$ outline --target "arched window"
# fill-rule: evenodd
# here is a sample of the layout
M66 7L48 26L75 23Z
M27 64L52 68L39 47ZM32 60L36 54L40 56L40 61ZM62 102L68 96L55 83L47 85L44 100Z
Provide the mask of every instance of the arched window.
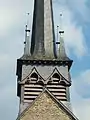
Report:
M31 80L38 80L38 75L36 73L32 73L31 78Z
M58 73L55 73L52 77L53 82L59 82L60 81L60 77Z

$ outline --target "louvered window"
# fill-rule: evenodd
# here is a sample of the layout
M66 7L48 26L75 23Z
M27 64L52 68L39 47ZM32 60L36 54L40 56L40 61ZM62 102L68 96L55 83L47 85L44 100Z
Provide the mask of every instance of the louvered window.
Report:
M57 73L56 73L52 76L51 81L52 82L48 82L47 87L49 90L58 100L65 101L67 100L66 95L66 87L64 85L60 84L61 78L61 76Z
M31 77L30 75L30 83L29 84L25 84L24 87L24 102L32 102L42 91L42 86L37 83L38 77L39 76L35 73L32 73Z

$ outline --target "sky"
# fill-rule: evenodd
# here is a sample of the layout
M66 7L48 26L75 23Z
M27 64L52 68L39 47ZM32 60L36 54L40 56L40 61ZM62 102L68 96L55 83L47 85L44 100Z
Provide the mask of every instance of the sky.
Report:
M90 118L90 76L90 45L90 14L90 1L88 0L53 0L54 17L55 29L56 30L57 29L57 25L61 26L61 22L59 21L62 21L62 29L65 31L64 35L64 39L66 51L68 56L74 61L72 67L70 71L71 72L72 84L71 89L70 87L71 101L72 107L75 114L79 119L80 120L89 120ZM19 59L22 55L24 50L24 44L23 44L25 36L25 26L27 22L27 14L29 11L30 15L29 21L30 27L31 30L32 22L33 4L33 0L4 0L0 0L0 119L7 120L15 120L17 116L19 109L19 99L17 96L17 84L16 79L17 81L16 72L16 63L18 57ZM61 12L63 14L62 19L60 17Z

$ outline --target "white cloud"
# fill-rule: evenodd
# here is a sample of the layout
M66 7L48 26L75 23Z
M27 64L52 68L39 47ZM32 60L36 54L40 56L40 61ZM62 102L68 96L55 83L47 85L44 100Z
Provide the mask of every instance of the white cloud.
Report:
M78 57L84 56L87 52L87 46L86 45L84 36L83 31L81 26L77 26L74 20L74 23L72 20L72 13L71 15L70 11L66 10L68 11L64 11L63 14L65 17L63 19L63 28L65 32L64 38L65 38L66 47L71 51L72 50L74 54Z
M80 120L89 120L90 118L90 113L89 115L90 107L90 98L88 99L83 98L78 94L76 89L77 89L76 85L75 87L73 82L73 84L70 91L71 91L71 100L73 111L73 112L79 119Z
M23 45L24 37L24 27L26 23L27 19L26 14L28 12L30 12L31 14L32 15L32 7L33 7L32 2L34 1L30 0L10 0L0 0L0 44L1 42L0 47L0 89L1 93L0 106L0 118L4 120L15 120L18 114L19 110L19 103L18 99L16 95L17 88L16 79L16 59L22 54L23 50L22 43ZM31 21L32 16L31 16L30 17L30 23ZM22 30L23 32L23 33L21 32ZM23 26L23 31L22 29Z
M0 103L0 118L4 120L16 120L17 114L18 116L18 110L19 112L18 108L19 110L19 102L16 96L15 84L11 84L9 83L9 85L6 85L2 87L0 85L1 90L0 88L1 93L0 96L1 94ZM11 81L7 81L9 82Z
M8 67L6 66L10 67L11 66L13 61L11 56L10 56L6 54L2 54L4 55L0 55L0 69L4 69Z
M88 0L69 0L69 4L68 5L70 9L77 13L79 13L80 16L81 14L81 18L86 22L90 22L89 12L90 10L88 6L87 5Z
M72 84L70 92L71 92L71 102L73 107L73 111L80 120L89 120L90 118L90 113L89 115L90 107L90 69L80 72L80 74L71 81L73 81Z
M86 82L84 83L90 85L90 69L87 70L82 72L78 78L77 79L81 80L82 78L83 82Z
M65 31L65 38L66 52L67 50L69 55L71 53L70 51L78 57L82 57L82 56L86 55L87 51L87 47L85 42L85 38L83 32L82 26L78 26L76 25L76 21L73 21L73 17L74 15L72 11L70 11L69 7L68 9L68 5L73 5L76 9L76 6L78 2L73 1L73 2L68 1L66 2L65 0L62 2L63 1L58 1L63 4L59 5L61 4L54 6L58 9L55 10L55 19L57 16L57 19L55 21L55 27L57 23L58 24L60 24L59 12L57 11L63 12L63 25L64 23L63 27ZM32 18L32 9L33 1L31 0L27 0L26 2L23 0L24 1L19 0L21 1L15 0L17 1L11 0L7 0L9 1L3 0L3 3L1 0L0 9L0 35L5 36L6 34L10 34L11 28L15 28L16 30L16 25L18 29L18 25L20 26L22 24L24 26L26 22L26 13L30 11L31 15L31 20ZM86 1L81 1L83 2L79 2L83 7L85 2ZM79 6L78 8L81 10ZM85 9L84 11L86 11Z
M86 22L90 22L90 15L89 17L90 7L89 9L87 2L89 1L87 0L57 0L57 3L56 0L54 0L55 2L62 6L67 6L70 11L72 11L75 16L76 17L77 15L78 14L79 14L82 20ZM77 20L78 18L74 18Z
M90 99L88 100L89 99L85 99L87 100L81 99L81 101L75 104L75 102L73 106L75 110L73 110L77 112L77 116L81 119L78 120L89 120L90 118Z
M61 25L60 20L60 13L64 14L63 15L62 20L62 25L63 29L65 32L64 37L66 49L66 53L67 51L69 55L70 54L73 53L76 57L81 58L83 56L87 55L88 49L86 44L85 37L84 35L82 26L77 26L77 21L73 20L73 15L72 11L69 10L67 6L58 6L57 4L57 8L55 5L54 12L55 18L58 18L56 19L55 20L55 26L60 25ZM59 11L61 12L58 12Z
M19 24L23 24L23 27L26 23L27 18L26 15L29 11L32 15L33 2L32 0L28 0L25 2L24 0L20 1L22 0L17 1L19 0L4 0L2 1L0 0L0 35L2 35L2 36L9 33L7 32L10 31L11 28L16 26L17 24L17 28Z
M90 95L90 90L89 92L90 88L90 69L84 71L82 71L77 78L76 76L73 81L74 81L74 84L76 88L77 93L83 97L88 98Z
M0 91L2 91L2 100L0 100L0 114L1 112L0 118L3 118L4 120L8 119L9 120L13 120L18 112L19 105L17 103L17 99L15 95L16 87L16 79L15 72L16 60L17 56L20 56L23 50L22 46L24 37L24 31L22 35L22 33L17 37L15 36L17 36L15 32L16 32L14 28L21 28L21 26L24 26L26 22L26 13L30 11L31 14L32 12L32 0L4 0L0 0L0 35L1 35L5 37L6 33L7 35L9 30L11 37L10 36L4 39L0 40L1 44L0 45L0 85ZM63 9L63 20L64 24L63 26L65 30L65 41L67 49L71 54L71 48L73 52L77 57L79 56L83 56L85 55L87 51L87 47L85 41L84 34L83 36L82 26L77 27L76 22L77 21L73 21L73 14L67 6L64 5L66 5L66 1L62 0L64 6L61 7L60 5L56 6L57 10L55 10L55 15L58 20L57 22L56 20L56 24L59 24L59 20L58 15L59 17L59 11L62 11ZM81 96L77 95L78 94L82 94L82 93L86 94L86 92L82 87L80 88L81 84L83 87L83 84L82 79L84 78L85 80L84 81L85 84L90 83L89 78L89 76L90 71L88 71L84 74L86 75L82 74L79 78L75 78L75 79L77 83L74 83L77 90L78 91L73 92L73 101L72 99L73 105L78 114L76 115L80 116L81 120L89 120L89 114L90 108L88 105L90 101L86 99L87 100L84 99L82 100ZM78 90L78 89L82 89L79 93ZM75 4L75 10L76 8L76 2ZM78 101L76 101L76 98L78 98ZM79 82L80 80L79 85L78 84L78 80ZM20 30L16 29L17 30L20 32ZM75 92L77 92L76 96L75 93ZM5 113L7 114L5 117ZM88 79L85 79L86 78L84 77L88 78ZM80 1L82 2L84 0ZM32 18L31 16L30 20ZM79 10L79 5L78 8ZM13 30L13 35L12 33ZM83 111L80 110L82 109ZM83 117L82 115L83 112ZM3 49L2 47L3 45ZM4 97L3 95L4 93ZM87 110L87 114L86 112Z

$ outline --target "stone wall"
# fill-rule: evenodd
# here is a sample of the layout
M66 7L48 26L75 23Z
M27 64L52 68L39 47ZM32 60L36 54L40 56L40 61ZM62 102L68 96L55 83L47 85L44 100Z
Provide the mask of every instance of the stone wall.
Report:
M54 99L50 97L52 96L50 96L46 93L42 93L42 95L36 99L34 103L31 105L29 109L27 109L27 112L26 110L20 119L21 120L72 120L68 114L63 110L62 111L62 107L61 109L60 106L53 100Z
M34 66L42 77L45 79L47 79L51 74L56 67L58 70L65 78L66 79L69 81L69 77L68 74L69 76L68 70L68 66L52 66L54 65L50 66L52 65L49 66L45 65L47 66L40 65L38 66ZM28 65L23 65L22 68L22 81L25 77L26 79L26 76L28 76L32 70L33 68L34 67L30 65L26 66Z

